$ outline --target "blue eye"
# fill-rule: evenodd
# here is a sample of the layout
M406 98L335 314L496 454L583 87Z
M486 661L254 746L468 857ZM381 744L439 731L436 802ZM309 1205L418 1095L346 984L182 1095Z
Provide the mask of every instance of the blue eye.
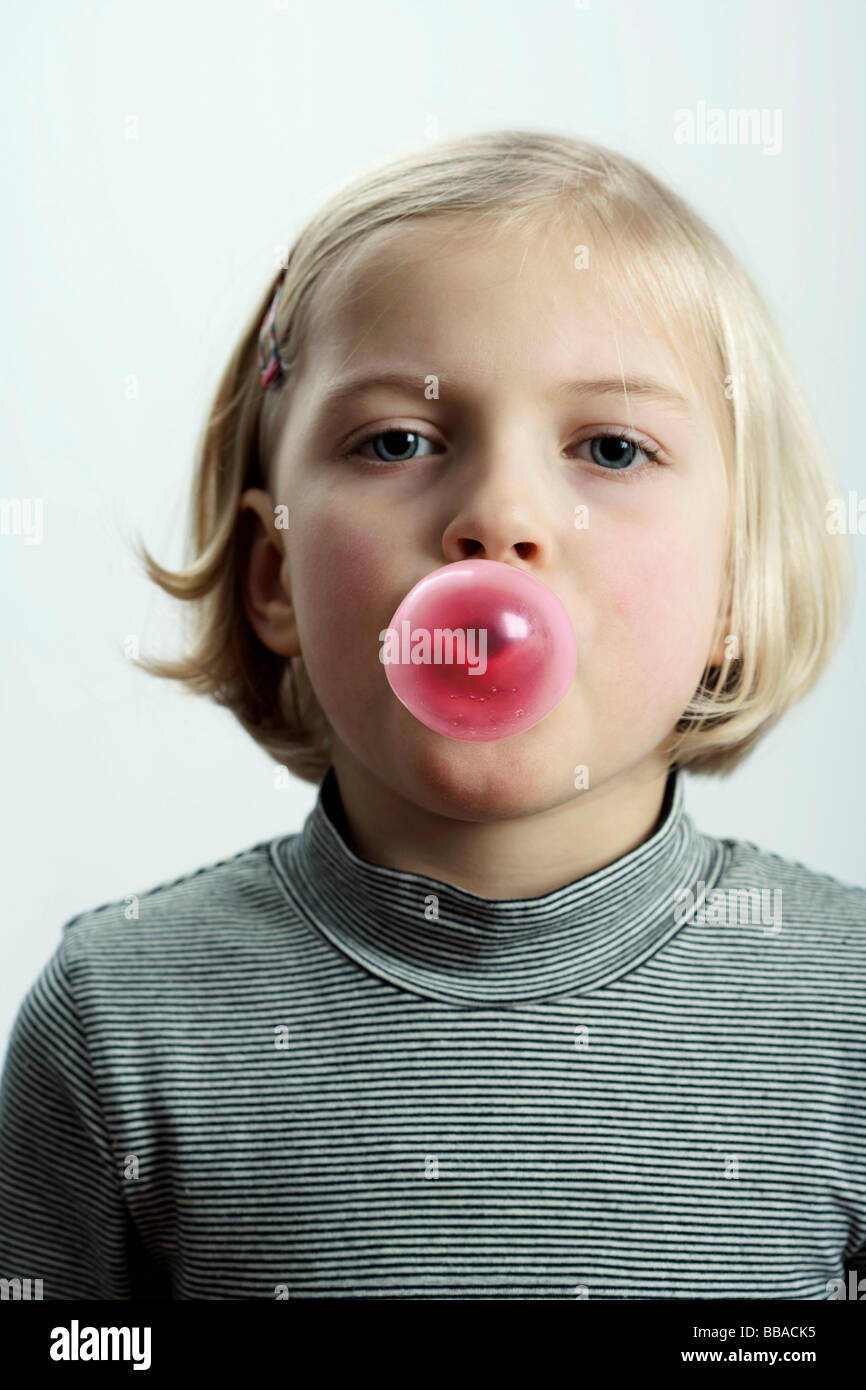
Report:
M589 443L592 462L606 471L639 473L659 462L659 450L631 436L628 432L623 430L597 434L581 442L577 448ZM636 467L632 467L636 454L642 454L647 461Z
M593 461L604 467L622 468L630 466L639 447L634 441L603 435L593 438L590 442Z
M379 462L384 464L406 462L421 455L412 452L414 445L411 441L431 444L430 440L416 432L400 428L393 428L383 432L373 433L360 440L350 452L358 452L368 443L373 444ZM383 453L379 452L380 442Z

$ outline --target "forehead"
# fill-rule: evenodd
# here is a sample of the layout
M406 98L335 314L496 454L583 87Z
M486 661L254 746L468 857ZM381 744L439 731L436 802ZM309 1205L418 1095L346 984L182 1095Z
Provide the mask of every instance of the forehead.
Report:
M326 274L314 290L293 380L312 388L313 398L326 398L348 379L405 368L421 380L431 372L467 389L534 393L569 379L652 378L682 395L701 413L701 386L673 346L671 325L663 323L649 292L641 297L639 314L623 292L623 275L590 243L588 265L579 227L562 216L523 226L504 226L462 214L442 214L393 224L367 235L344 263Z

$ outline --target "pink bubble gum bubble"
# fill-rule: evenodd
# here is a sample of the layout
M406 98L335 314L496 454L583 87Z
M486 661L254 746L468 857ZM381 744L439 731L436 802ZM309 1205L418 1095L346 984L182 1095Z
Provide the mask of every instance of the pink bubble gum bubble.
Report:
M446 565L428 574L409 591L394 614L379 653L393 693L417 719L431 729L452 739L480 742L501 739L529 729L546 717L561 701L574 678L577 656L575 632L561 600L541 580L509 564L484 560L466 560Z

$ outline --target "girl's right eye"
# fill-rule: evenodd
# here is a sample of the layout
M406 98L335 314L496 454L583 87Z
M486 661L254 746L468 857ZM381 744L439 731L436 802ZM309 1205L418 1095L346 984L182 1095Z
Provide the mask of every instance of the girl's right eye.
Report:
M355 443L344 457L352 457L369 443L378 449L377 441L381 441L382 452L371 459L369 455L360 455L374 466L398 466L422 455L412 452L418 443L434 443L429 438L414 431L402 428L391 428L385 431L371 432Z

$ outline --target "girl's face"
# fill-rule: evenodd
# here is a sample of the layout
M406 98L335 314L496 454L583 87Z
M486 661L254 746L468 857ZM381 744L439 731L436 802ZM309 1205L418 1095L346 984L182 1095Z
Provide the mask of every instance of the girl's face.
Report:
M289 506L281 582L293 605L294 634L284 654L302 653L311 682L334 732L334 765L350 758L393 790L434 811L481 820L544 809L575 795L575 767L586 767L590 787L667 767L659 751L719 648L713 644L726 549L727 494L724 464L706 408L687 393L670 354L635 324L613 320L604 285L592 268L575 268L574 230L455 236L454 217L390 229L365 241L349 276L318 290L305 348L289 383L290 409L270 479L272 502ZM542 579L561 599L575 630L578 654L575 681L561 702L541 723L510 739L476 744L448 739L418 722L392 693L379 655L380 637L409 588L435 568L473 556L513 564ZM606 446L597 436L624 429L636 447ZM387 445L364 437L396 430L410 432ZM612 468L609 459L630 458L628 468ZM380 380L398 372L405 385ZM626 399L621 378L634 379ZM659 451L652 463L641 446Z

